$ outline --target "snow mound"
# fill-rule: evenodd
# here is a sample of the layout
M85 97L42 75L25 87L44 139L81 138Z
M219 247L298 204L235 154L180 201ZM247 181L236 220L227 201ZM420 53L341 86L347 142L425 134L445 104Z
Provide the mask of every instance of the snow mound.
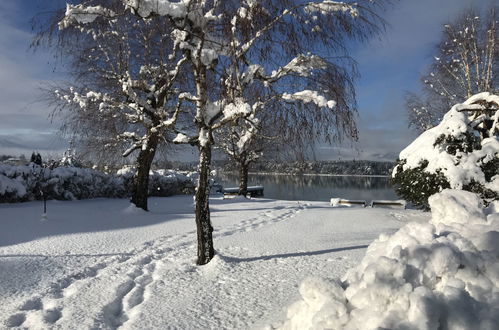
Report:
M369 246L365 257L359 265L347 272L341 283L309 278L300 285L301 300L289 307L287 320L282 325L283 329L490 329L496 329L499 322L499 213L486 214L477 195L465 191L445 190L429 199L433 217L429 223L409 223L391 236L383 234Z

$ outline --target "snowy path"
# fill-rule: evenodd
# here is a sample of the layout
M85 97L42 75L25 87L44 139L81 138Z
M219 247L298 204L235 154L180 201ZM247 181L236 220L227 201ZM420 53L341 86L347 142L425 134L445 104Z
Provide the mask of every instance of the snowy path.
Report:
M0 206L0 275L0 301L1 305L0 324L2 328L59 329L141 329L250 328L282 320L285 308L298 297L297 285L306 277L313 275L329 278L339 277L362 257L368 244L382 232L393 232L409 219L427 218L417 211L378 209L332 209L326 203L264 200L240 201L212 200L212 218L217 256L209 265L202 267L194 266L196 241L191 197L151 198L152 211L147 213L129 208L126 200L97 200L49 203L49 220L43 224L39 220L39 202Z

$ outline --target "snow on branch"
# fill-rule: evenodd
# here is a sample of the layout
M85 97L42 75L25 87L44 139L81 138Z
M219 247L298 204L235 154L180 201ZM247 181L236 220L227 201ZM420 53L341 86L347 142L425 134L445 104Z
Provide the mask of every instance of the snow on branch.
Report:
M189 5L191 2L191 0L184 0L177 2L173 2L166 0L122 0L126 7L131 9L134 13L142 17L148 17L154 15L164 16L168 16L174 18L178 18L185 17L187 14Z
M143 143L142 139L141 141L137 141L132 144L122 155L123 157L127 157L128 156L134 151L142 148Z
M252 107L241 98L237 98L235 101L226 105L223 110L223 114L224 116L223 121L227 122L230 121L234 120L237 118L244 117L250 115L252 112Z
M320 95L315 91L307 90L302 90L304 91L297 92L293 94L284 93L282 96L283 99L289 101L300 101L306 103L314 103L320 107L327 107L332 109L337 103L333 100L327 100L324 96Z
M254 79L258 79L268 83L272 83L290 74L295 74L301 77L309 77L315 69L316 70L325 69L327 66L327 62L319 56L315 55L310 55L300 54L294 58L287 64L273 71L271 75L267 75L264 68L260 65L256 64L249 65L246 71L242 75L241 83L246 84L251 83Z
M115 17L116 14L111 10L100 6L93 6L75 5L67 4L64 18L60 21L58 25L61 30L77 24L85 24L93 22L98 17L106 17L110 18Z
M178 133L176 137L173 140L174 143L189 143L190 139L188 136L182 133Z
M330 1L325 1L317 3L311 2L307 4L304 8L305 12L310 13L314 13L318 12L324 15L329 14L335 12L342 12L350 14L354 18L358 17L359 13L355 5L349 4L344 2Z
M254 137L258 134L259 130L258 126L259 124L259 119L251 115L248 119L247 121L249 125L249 126L244 132L244 133L239 139L236 144L236 145L238 149L238 154L241 154L248 149L249 146L254 139Z
M305 55L301 54L294 58L289 63L284 66L273 72L270 78L273 80L277 80L285 75L292 73L298 74L299 76L306 77L310 75L313 70L322 69L326 68L326 63L320 56L314 55Z
M198 136L190 136L184 133L180 132L178 132L176 136L173 140L172 142L176 144L189 144L193 145L197 144L200 140Z

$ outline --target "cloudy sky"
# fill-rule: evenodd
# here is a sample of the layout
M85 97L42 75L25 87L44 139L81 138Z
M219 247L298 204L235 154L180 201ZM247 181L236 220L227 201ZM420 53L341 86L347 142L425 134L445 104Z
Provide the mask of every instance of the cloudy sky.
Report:
M415 133L409 129L403 99L406 91L417 91L419 78L431 61L435 44L439 41L442 24L453 19L459 12L471 6L483 7L492 2L488 0L401 0L385 11L384 16L389 25L386 33L382 37L352 51L352 55L357 61L362 76L357 85L357 92L359 108L358 126L360 133L359 143L354 144L348 143L341 146L318 146L316 153L317 159L352 159L393 160L404 147L415 137ZM43 154L61 152L66 148L67 144L57 133L60 122L50 120L50 109L40 99L39 87L63 77L63 72L53 72L53 66L50 62L50 56L41 51L34 53L28 49L33 36L29 21L35 13L46 10L48 6L63 5L63 0L0 0L0 154L18 155L22 153L29 155L35 149Z

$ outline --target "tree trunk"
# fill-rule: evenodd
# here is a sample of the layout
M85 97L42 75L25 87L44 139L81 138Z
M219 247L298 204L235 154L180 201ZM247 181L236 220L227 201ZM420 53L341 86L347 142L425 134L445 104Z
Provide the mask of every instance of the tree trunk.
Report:
M248 176L249 164L248 164L244 161L240 163L239 177L240 181L239 188L239 195L246 196L248 192Z
M214 257L214 250L212 234L213 230L210 219L209 200L210 187L209 186L209 176L211 160L211 143L207 143L203 146L199 145L199 178L195 195L197 236L198 240L198 255L197 264L202 265L206 264Z
M146 148L140 150L139 155L137 161L137 166L135 176L134 174L132 193L131 202L137 207L147 211L148 207L147 203L148 199L149 172L151 167L152 162L154 158L159 138L157 134L151 134L148 139L146 143Z

